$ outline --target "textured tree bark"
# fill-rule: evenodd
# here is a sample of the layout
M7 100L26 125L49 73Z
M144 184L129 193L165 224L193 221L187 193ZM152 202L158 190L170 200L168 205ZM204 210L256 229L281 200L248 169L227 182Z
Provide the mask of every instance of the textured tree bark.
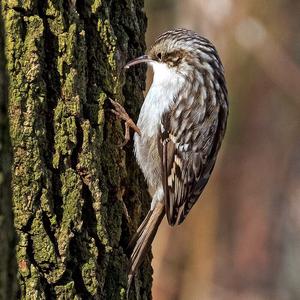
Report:
M133 158L132 147L128 145L124 151L119 146L123 138L123 131L120 124L109 111L108 95L123 102L131 115L136 116L144 87L144 70L136 68L128 73L125 85L121 66L130 58L144 52L145 45L144 38L146 23L142 0L110 1L106 0L32 1L2 0L2 11L5 22L7 67L10 81L9 97L10 101L9 109L14 160L12 173L15 226L18 235L17 260L19 271L20 298L27 299L121 299L125 297L128 259L125 253L126 245L150 203L143 178ZM138 299L151 299L151 267L148 259L136 280L134 290Z
M13 220L11 200L11 192L10 188L11 180L11 148L9 136L8 110L8 82L5 67L4 40L3 21L0 13L0 299L14 299L16 291L16 267L14 247L15 245L15 234L13 226ZM0 12L1 10L1 2L0 4Z

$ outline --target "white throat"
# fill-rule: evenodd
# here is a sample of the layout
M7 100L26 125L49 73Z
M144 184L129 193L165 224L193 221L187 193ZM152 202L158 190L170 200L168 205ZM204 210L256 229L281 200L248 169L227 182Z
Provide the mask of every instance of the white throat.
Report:
M152 85L151 87L156 85L174 87L174 81L176 81L182 77L172 68L169 68L167 64L163 63L153 62L151 63L150 63L153 69L154 74L153 79Z

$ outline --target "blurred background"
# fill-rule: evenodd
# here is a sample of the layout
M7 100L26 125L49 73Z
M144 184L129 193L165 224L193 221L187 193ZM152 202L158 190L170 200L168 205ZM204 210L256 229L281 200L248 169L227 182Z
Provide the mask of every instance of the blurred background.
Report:
M179 227L171 228L164 222L160 228L153 247L154 255L153 265L154 271L153 300L221 300L300 299L300 34L300 1L284 0L263 1L259 0L238 1L228 0L146 0L145 9L148 19L147 45L150 45L159 34L174 27L183 27L191 29L207 37L215 44L224 63L229 93L230 111L227 133L212 177L199 202L194 207L185 222Z

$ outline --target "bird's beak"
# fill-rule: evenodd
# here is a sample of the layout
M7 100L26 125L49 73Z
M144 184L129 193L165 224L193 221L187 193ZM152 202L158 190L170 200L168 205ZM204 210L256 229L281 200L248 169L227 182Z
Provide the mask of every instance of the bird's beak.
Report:
M152 62L153 60L148 57L150 56L146 55L144 55L139 57L138 57L134 59L127 63L124 67L124 69L128 69L132 66L137 64L144 63Z

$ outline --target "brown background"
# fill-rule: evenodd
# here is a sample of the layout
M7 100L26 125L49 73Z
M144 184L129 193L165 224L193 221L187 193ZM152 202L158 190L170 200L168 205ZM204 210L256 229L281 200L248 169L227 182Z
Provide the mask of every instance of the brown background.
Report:
M149 46L158 34L173 27L187 27L207 37L214 42L224 63L229 92L230 112L227 134L213 175L201 198L184 223L180 227L171 228L164 222L154 243L154 277L153 298L157 300L191 299L220 300L300 299L300 238L300 66L300 2L284 0L265 1L199 0L168 0L162 1L146 0L148 23L147 41Z

